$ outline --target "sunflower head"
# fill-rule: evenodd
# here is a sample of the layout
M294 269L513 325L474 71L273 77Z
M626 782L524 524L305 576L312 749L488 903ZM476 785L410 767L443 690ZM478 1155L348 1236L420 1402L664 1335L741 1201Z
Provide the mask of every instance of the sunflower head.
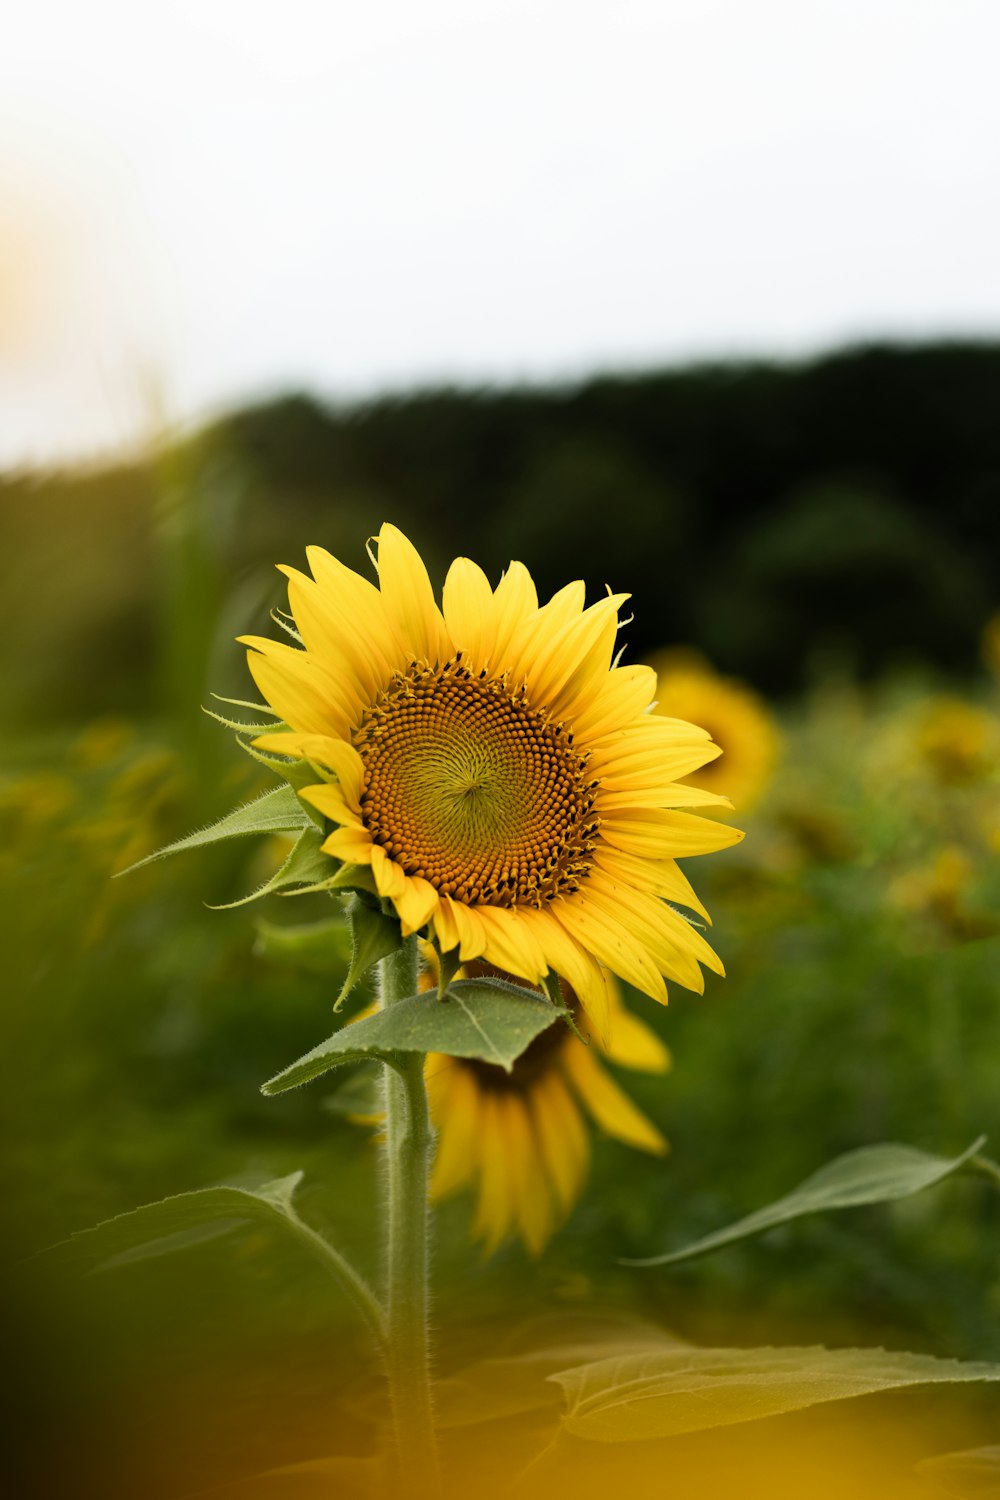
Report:
M733 844L742 835L692 810L729 808L727 798L689 784L688 777L720 753L706 731L689 722L652 716L657 677L649 667L617 665L618 609L628 596L610 594L587 607L583 583L571 583L541 605L528 570L513 562L494 589L477 565L460 557L449 568L440 606L419 553L395 526L383 525L371 554L377 586L317 547L308 549L311 576L286 568L297 643L291 646L260 637L246 638L253 677L284 728L254 740L258 749L313 766L316 780L300 793L327 821L326 854L356 868L397 913L404 935L422 931L463 963L480 960L535 985L556 974L570 985L599 1035L607 1037L610 1020L607 974L616 973L659 1001L666 1000L665 977L701 990L701 964L722 971L714 952L678 908L705 913L676 860Z

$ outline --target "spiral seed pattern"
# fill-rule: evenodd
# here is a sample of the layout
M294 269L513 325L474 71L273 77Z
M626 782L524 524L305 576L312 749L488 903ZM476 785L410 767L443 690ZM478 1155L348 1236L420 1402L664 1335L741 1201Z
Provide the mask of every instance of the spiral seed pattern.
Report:
M442 666L413 665L392 679L353 737L366 771L360 812L371 837L409 874L427 879L440 893L467 904L542 906L554 897L574 892L588 871L599 825L593 810L597 783L587 778L587 757L574 749L572 733L529 706L524 688L511 686L506 675L497 678L471 672L458 657Z

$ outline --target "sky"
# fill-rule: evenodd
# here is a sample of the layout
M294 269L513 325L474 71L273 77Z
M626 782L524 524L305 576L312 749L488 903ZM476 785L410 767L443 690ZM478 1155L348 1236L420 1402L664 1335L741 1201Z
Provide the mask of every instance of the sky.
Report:
M108 458L164 430L287 389L341 401L428 383L573 380L599 369L628 369L737 355L796 357L858 339L1000 335L1000 7L995 0L589 0L363 0L34 0L6 18L0 56L0 467Z

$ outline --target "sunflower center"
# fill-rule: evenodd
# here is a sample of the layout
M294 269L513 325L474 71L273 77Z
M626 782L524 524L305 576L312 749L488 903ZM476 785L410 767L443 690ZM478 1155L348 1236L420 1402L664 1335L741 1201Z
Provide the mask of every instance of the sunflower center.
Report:
M555 896L572 892L588 869L598 826L593 811L595 784L586 777L587 757L575 750L569 731L528 706L523 688L511 688L506 678L477 677L456 658L440 667L415 666L394 676L353 737L366 771L360 812L371 836L408 874L425 877L439 892L467 904L540 906Z

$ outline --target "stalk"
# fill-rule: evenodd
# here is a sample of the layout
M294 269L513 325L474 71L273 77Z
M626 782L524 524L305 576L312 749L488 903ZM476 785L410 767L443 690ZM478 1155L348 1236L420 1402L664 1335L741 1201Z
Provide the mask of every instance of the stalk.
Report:
M399 1054L395 1065L385 1067L385 1190L387 1362L397 1476L404 1494L431 1498L441 1491L431 1392L429 1315L429 1222L427 1193L432 1137L423 1072L422 1053ZM410 937L398 951L381 960L381 1000L384 1008L417 993L417 939Z

